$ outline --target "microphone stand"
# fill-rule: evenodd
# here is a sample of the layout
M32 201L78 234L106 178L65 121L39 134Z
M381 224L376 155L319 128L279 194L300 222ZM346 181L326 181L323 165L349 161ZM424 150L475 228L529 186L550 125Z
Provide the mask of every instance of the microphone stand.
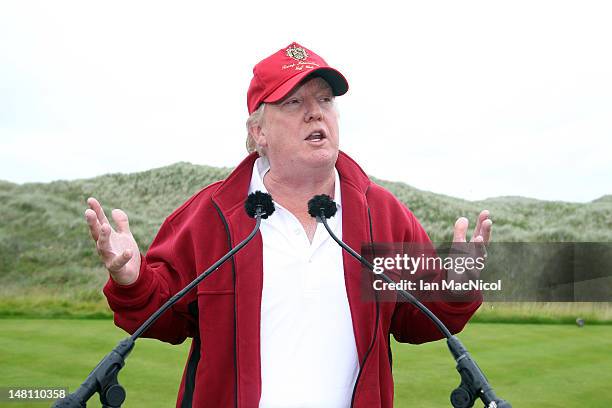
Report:
M253 205L256 224L253 230L246 238L178 293L173 296L152 315L129 337L120 341L116 347L98 363L78 389L73 393L55 402L52 408L85 408L87 401L98 391L103 408L120 408L126 397L125 389L119 384L117 376L125 363L125 359L134 347L134 343L161 315L218 268L248 243L255 235L259 229L262 218L267 218L273 210L269 211L262 205L258 203Z
M484 374L458 338L452 334L444 324L424 305L411 294L404 290L398 289L399 294L426 315L437 327L447 339L447 345L457 364L456 368L461 378L461 384L451 392L450 399L453 408L469 408L474 405L476 398L480 398L486 408L511 408L511 404L497 397ZM342 241L333 233L327 222L326 209L322 207L316 217L318 221L322 223L332 238L353 257L373 272L374 266ZM388 283L396 283L383 273L377 275Z

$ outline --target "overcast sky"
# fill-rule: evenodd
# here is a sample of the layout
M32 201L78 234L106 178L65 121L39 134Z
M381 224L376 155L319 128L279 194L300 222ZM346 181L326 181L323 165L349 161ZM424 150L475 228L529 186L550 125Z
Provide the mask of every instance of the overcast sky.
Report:
M255 62L295 41L318 53L347 77L351 90L339 99L341 148L356 159L370 175L469 200L511 194L550 200L589 201L612 192L612 4L606 1L489 1L349 2L329 1L289 2L144 2L28 1L3 1L0 7L0 179L21 183L83 178L114 172L133 172L185 161L216 166L235 166L245 155L246 92Z

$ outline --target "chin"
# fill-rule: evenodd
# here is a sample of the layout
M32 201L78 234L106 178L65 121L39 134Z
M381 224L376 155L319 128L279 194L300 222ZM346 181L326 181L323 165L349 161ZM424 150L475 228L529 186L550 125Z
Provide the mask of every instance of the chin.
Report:
M323 167L327 167L334 168L338 155L338 150L330 151L332 150L319 150L321 151L316 151L312 153L309 159L313 167L317 167L318 168Z

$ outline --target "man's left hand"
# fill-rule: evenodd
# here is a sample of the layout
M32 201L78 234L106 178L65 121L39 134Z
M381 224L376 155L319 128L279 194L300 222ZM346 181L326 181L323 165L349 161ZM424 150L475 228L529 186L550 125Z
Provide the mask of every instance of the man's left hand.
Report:
M487 244L490 240L492 228L492 222L488 210L483 210L479 215L470 242ZM457 219L454 226L453 242L467 243L467 231L469 224L469 220L463 216Z
M451 254L456 257L468 257L473 259L482 258L486 259L487 255L486 246L491 239L492 221L488 210L482 210L479 215L469 243L467 243L467 231L469 224L468 218L462 217L458 218L454 225L453 240L453 244L451 250ZM481 269L475 268L464 272L449 271L447 278L463 281L479 278Z

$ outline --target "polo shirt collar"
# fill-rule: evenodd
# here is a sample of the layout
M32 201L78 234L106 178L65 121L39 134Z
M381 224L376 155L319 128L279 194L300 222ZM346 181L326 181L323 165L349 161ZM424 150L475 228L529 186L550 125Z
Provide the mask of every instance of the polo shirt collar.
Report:
M268 193L263 181L264 176L270 169L269 161L265 155L256 159L253 168L250 186L249 187L249 193L251 193L258 190L263 192ZM333 199L339 208L341 208L341 195L340 180L338 171L334 168L335 181L334 190L334 195Z

